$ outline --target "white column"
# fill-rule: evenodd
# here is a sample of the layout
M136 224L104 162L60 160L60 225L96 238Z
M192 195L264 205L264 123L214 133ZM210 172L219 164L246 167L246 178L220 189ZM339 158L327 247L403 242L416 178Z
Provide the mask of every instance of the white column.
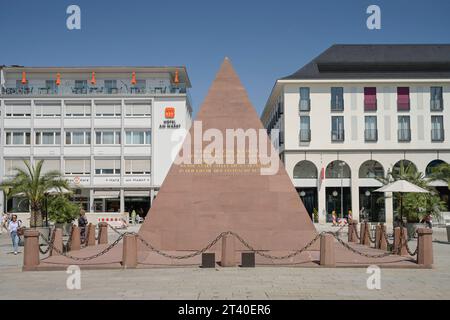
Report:
M325 224L326 222L326 191L325 193L326 188L323 182L322 181L322 185L319 189L318 187L318 206L319 220L319 224Z
M360 220L359 213L359 187L358 178L357 174L354 173L358 171L354 171L352 172L351 185L351 191L352 215L353 219L358 221Z
M385 193L385 208L386 220L386 224L387 230L392 230L393 228L393 194L391 193Z
M124 213L125 212L125 208L124 193L124 189L120 189L120 213Z
M94 212L94 190L91 188L89 191L90 195L89 196L89 212Z

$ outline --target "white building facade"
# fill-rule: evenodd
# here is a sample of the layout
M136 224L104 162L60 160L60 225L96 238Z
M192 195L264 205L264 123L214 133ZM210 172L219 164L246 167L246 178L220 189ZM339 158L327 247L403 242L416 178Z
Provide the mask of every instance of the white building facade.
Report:
M276 82L262 115L262 121L269 132L275 128L280 130L280 137L277 142L280 149L280 156L291 179L311 216L316 209L321 223L331 222L333 210L338 217L348 217L349 212L354 219L366 219L370 222L385 222L391 226L394 218L393 197L373 192L382 185L375 177L384 177L389 169L399 170L400 162L428 175L434 167L444 162L450 163L450 136L446 131L450 125L450 46L391 46L336 45L331 47L297 72ZM447 183L433 182L445 203L450 204Z
M16 167L24 167L23 159L35 163L42 158L45 170L59 170L75 190L73 200L81 204L88 213L95 213L99 217L136 210L139 214L145 216L171 165L173 149L178 142L171 140L175 129L188 129L191 124L192 110L189 95L190 82L185 67L62 67L2 67L2 86L0 98L0 181L12 178ZM28 212L27 202L19 197L15 197L6 202L3 193L0 193L0 211L19 212Z

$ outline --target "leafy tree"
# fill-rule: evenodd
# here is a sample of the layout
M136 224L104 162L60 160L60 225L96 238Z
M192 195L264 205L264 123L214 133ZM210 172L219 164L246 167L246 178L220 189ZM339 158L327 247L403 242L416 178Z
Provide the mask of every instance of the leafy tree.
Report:
M431 192L429 193L394 193L394 199L397 200L402 196L403 216L407 218L408 222L419 222L427 213L431 213L435 217L439 217L442 211L446 210L445 202L441 200L435 188L429 185L429 180L426 179L424 174L416 170L415 166L411 163L406 166L401 162L398 168L389 169L385 177L378 177L377 179L384 185L400 180L405 180ZM395 201L397 212L400 212L400 201Z
M441 164L435 168L434 168L430 177L433 180L439 180L447 182L449 190L450 188L450 164L444 163L442 164Z
M24 197L29 201L31 214L30 221L30 227L41 227L43 224L42 210L44 201L47 194L48 190L55 189L60 191L64 189L69 190L69 186L67 181L63 179L61 173L58 171L50 171L46 173L41 172L44 160L40 160L35 165L31 165L28 161L24 161L26 168L27 169L15 168L16 174L11 180L6 181L0 185L0 189L6 187L11 188L11 196L20 195Z
M78 215L80 210L80 206L73 202L67 197L63 195L57 195L57 196L49 198L48 203L48 212L50 220L56 223L70 223L75 220Z

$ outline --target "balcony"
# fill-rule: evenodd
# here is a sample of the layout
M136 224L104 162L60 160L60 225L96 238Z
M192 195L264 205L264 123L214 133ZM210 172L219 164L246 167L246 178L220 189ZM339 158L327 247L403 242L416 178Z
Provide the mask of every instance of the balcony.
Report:
M410 142L411 140L411 130L409 129L398 129L398 141L401 142Z
M331 140L334 142L340 142L344 141L345 135L344 130L335 130L331 131Z
M431 132L431 141L436 142L440 142L444 141L445 137L444 134L444 130L442 129L432 129Z
M187 91L184 85L159 87L137 87L124 85L120 87L109 87L93 86L81 87L60 85L56 88L35 86L24 87L2 88L1 95L8 96L62 96L107 95L132 95L155 94L187 94Z
M310 142L311 140L311 130L309 129L300 129L299 137L299 141L302 142Z
M306 112L310 111L310 99L301 99L299 103L299 111L302 112Z
M337 98L339 99L331 100L331 111L344 111L344 102L343 98Z
M433 99L431 100L430 101L430 110L433 111L443 111L443 100L439 99Z
M378 138L378 133L377 129L365 129L365 135L364 133L365 141L368 142L376 142Z

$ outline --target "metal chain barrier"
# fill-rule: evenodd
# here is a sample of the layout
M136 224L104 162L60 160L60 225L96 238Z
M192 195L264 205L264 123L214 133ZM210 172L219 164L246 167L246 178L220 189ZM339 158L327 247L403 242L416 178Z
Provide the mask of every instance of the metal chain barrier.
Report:
M403 228L401 228L400 237L401 240L398 248L398 252L400 255L401 251L401 249L404 245L409 255L414 256L418 253L418 244L416 247L415 251L412 251L409 246L408 243L408 239L403 239L405 238L403 235ZM417 229L414 233L414 234L417 233Z
M65 245L63 243L63 250L67 253L70 249L72 240L73 230L73 224L70 232L69 238Z
M358 235L358 231L357 224L353 224L353 229L354 227L355 234L358 240L360 240L361 239L359 233Z
M118 244L127 233L126 233L121 236L115 241L103 250L102 251L91 256L85 257L77 257L70 255L55 247L54 246L52 242L49 242L40 232L40 237L46 242L49 247L49 248L54 250L59 254L73 260L80 261L86 261L94 259L100 256L105 254Z
M370 242L375 244L376 240L374 237L373 239L371 235L371 231L369 228L367 231L369 239ZM369 225L366 226L369 227Z
M388 236L386 232L385 228L382 228L383 235L388 245L391 246L394 244L392 243L390 243L389 240Z
M49 245L47 247L44 251L41 247L41 245L38 246L39 248L40 253L44 255L48 253L53 245L55 237L55 231L53 231L50 237L51 237L51 240L46 239L42 233L40 233L40 237ZM51 243L51 245L48 244Z
M349 245L341 239L335 236L336 240L347 249L351 251L356 254L369 258L381 258L386 257L392 254L393 253L388 251L381 254L370 254L358 251Z

